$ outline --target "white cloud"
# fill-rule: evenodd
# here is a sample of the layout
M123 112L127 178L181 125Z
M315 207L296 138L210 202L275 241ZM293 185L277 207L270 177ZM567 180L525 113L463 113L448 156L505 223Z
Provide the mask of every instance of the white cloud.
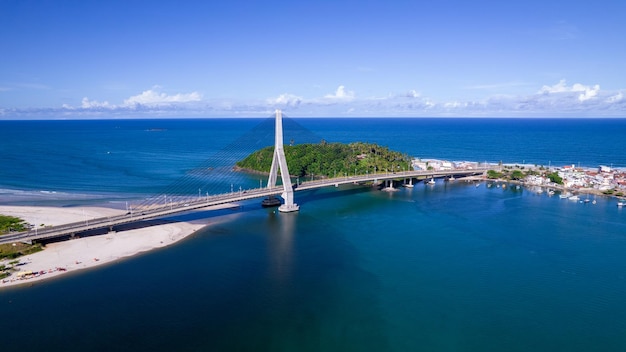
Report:
M94 100L90 100L86 97L84 97L81 102L81 108L84 109L105 108L113 108L113 106L106 101L102 102L103 103Z
M608 97L606 100L607 103L611 103L610 104L619 102L623 100L623 94L624 93L620 92L618 94Z
M597 84L593 86L588 86L578 83L571 86L567 86L566 80L562 79L556 85L550 86L545 85L540 89L539 94L548 94L569 93L573 92L578 94L578 100L581 102L589 100L597 96L600 90L600 86Z
M406 97L413 98L418 98L422 95L420 93L415 90L410 90L406 93Z
M259 100L215 99L205 100L196 92L188 93L168 94L155 87L128 98L118 105L106 101L84 98L77 107L65 104L60 108L2 109L7 107L0 107L2 118L31 117L63 116L124 117L173 117L177 116L194 117L228 116L237 117L241 116L254 117L268 116L276 108L284 109L289 116L299 117L314 116L395 116L418 117L456 116L463 117L479 116L528 117L573 116L605 116L626 117L626 102L623 91L601 91L599 85L588 85L577 83L569 86L564 79L553 85L545 85L533 92L518 95L502 94L487 96L480 100L459 99L435 100L415 90L374 97L358 97L342 85L332 94L308 98L289 93L281 94L275 97Z
M303 98L292 94L285 93L278 96L279 97L267 99L267 103L270 105L297 106L303 101Z
M341 84L337 89L334 94L329 94L324 97L324 98L337 100L351 100L355 98L355 95L353 91L346 91L345 87Z
M599 85L595 85L592 87L584 87L584 89L578 98L581 101L585 101L593 98L597 96L600 89Z
M196 92L183 94L181 93L173 95L169 95L158 91L159 87L156 86L151 89L145 91L138 95L132 96L124 101L123 106L130 106L142 105L147 106L157 106L181 103L197 102L202 100L202 95Z
M567 86L566 84L566 80L562 79L556 84L552 86L548 86L544 85L540 90L539 93L547 94L554 93L558 93L565 92L569 91Z

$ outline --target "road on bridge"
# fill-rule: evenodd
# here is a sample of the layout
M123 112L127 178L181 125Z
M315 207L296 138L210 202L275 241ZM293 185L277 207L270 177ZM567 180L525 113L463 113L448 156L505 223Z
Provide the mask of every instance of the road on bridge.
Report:
M117 226L152 219L161 218L190 211L214 206L239 202L252 199L280 195L285 191L282 187L250 189L204 197L193 197L187 201L157 205L133 209L126 214L117 216L99 218L78 222L48 227L7 235L0 237L0 243L27 242L63 237L95 230L108 228L110 232ZM326 179L313 180L299 183L293 186L295 192L345 184L360 184L377 181L414 178L419 179L480 175L486 172L487 168L479 168L475 169L460 169L437 171L405 171L394 173L383 173L349 176Z

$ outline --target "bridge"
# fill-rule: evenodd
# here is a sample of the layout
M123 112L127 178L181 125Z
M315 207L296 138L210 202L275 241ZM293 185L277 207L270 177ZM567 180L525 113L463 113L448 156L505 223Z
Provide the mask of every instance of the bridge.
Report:
M284 200L277 210L285 213L298 211L299 207L294 201L294 193L297 192L327 187L336 187L343 184L362 184L387 182L387 188L393 187L393 180L408 181L408 186L412 186L412 180L460 177L481 175L486 172L488 168L440 170L413 170L393 172L382 172L348 175L300 182L299 178L292 184L285 157L283 142L282 113L277 109L275 117L275 140L273 160L266 187L234 191L220 194L192 197L180 200L167 202L167 197L161 202L130 208L126 214L115 216L98 218L55 226L48 227L1 236L0 243L25 242L33 242L66 237L70 237L91 231L102 230L114 231L116 227L126 224L135 223L152 219L163 218L196 210L228 204L235 204L247 200L280 196ZM278 184L278 176L280 170L282 184Z

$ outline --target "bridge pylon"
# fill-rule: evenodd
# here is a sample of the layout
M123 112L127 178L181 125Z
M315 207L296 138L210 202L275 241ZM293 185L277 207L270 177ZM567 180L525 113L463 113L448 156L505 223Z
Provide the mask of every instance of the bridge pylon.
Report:
M283 140L282 111L277 109L275 113L275 142L273 158L267 185L267 188L271 188L276 187L278 172L280 170L283 188L283 192L281 196L285 202L277 209L282 212L293 212L299 210L299 206L294 203L294 193L290 177L284 152Z

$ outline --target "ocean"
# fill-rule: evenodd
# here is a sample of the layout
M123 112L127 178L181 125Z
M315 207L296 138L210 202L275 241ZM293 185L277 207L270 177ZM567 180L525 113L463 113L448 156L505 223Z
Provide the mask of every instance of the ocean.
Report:
M626 351L626 210L616 207L617 200L598 196L596 205L575 203L526 188L516 189L438 180L433 187L418 182L413 189L401 188L396 192L381 192L369 187L346 186L295 194L301 211L283 215L252 201L238 210L222 210L209 214L211 224L181 242L112 264L26 287L0 289L0 327L5 345L25 351L138 351L531 351ZM0 204L79 206L87 204L117 206L174 193L187 196L257 187L264 182L259 176L231 172L232 165L252 150L273 143L273 122L260 119L154 119L150 120L44 121L0 121ZM626 167L626 155L621 147L626 130L626 119L439 119L329 118L285 120L285 143L362 141L380 144L414 157L559 166L566 165Z

